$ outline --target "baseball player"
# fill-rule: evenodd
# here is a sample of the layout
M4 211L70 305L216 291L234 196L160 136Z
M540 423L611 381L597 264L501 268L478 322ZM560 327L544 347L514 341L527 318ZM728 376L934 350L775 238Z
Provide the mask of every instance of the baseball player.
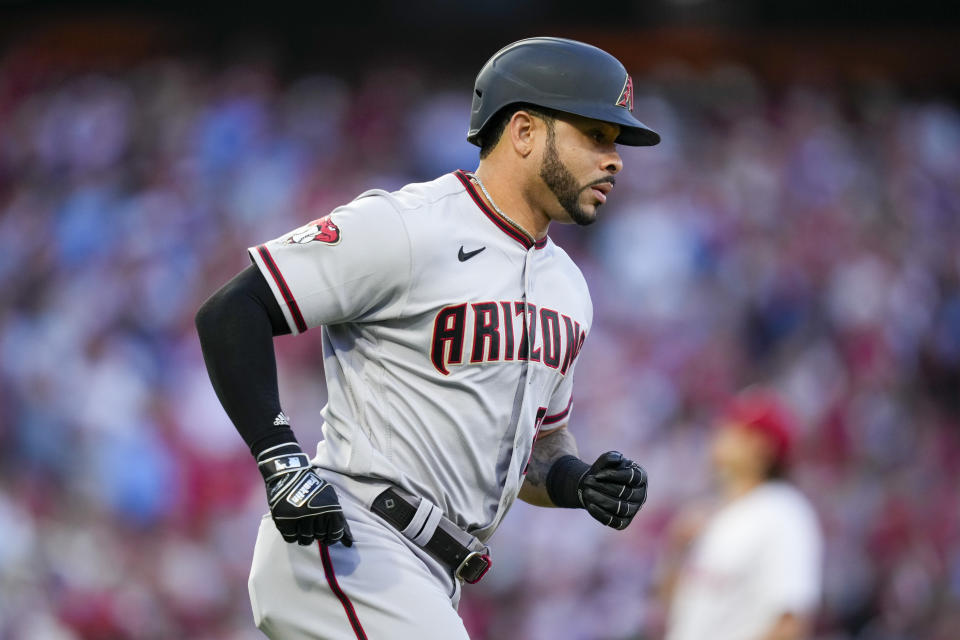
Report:
M623 530L645 502L647 479L643 468L613 450L588 463L580 459L568 425L576 363L594 315L586 284L574 262L546 235L551 222L591 224L610 193L622 164L616 145L655 145L660 137L632 116L633 82L618 60L594 46L557 38L531 38L506 46L487 62L476 78L468 140L480 147L480 164L475 172L459 171L393 192L373 190L290 233L248 250L253 263L206 301L195 318L205 360L216 393L255 458L264 480L270 512L261 523L248 586L257 627L273 638L404 638L449 640L468 637L456 610L462 582L476 583L492 565L486 543L516 498L538 505L583 509L604 525ZM272 336L301 333L320 326L329 399L322 413L324 436L312 461L303 451L279 402Z
M712 448L713 463L723 492L724 503L699 527L686 523L694 541L676 583L668 623L667 640L797 640L808 636L811 619L821 596L822 538L815 514L808 500L784 478L792 434L788 412L772 392L754 388L737 397L720 420Z

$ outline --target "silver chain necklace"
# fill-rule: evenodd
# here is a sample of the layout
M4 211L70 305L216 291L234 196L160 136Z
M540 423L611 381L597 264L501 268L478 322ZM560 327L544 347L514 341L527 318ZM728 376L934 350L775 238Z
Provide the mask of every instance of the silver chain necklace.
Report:
M530 236L530 234L524 230L521 226L508 216L500 209L492 198L479 177L479 176L474 173L470 173L469 176L477 183L487 200L498 214L509 222L519 230L523 232L525 235Z

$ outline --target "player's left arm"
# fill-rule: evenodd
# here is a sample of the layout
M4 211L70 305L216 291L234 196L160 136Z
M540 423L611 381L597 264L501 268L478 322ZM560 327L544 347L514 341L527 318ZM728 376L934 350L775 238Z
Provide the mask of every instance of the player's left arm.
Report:
M776 623L762 636L760 640L801 640L808 637L811 629L808 619L792 613L785 613L779 617Z
M602 524L618 529L626 529L647 498L647 474L641 467L618 452L610 451L603 454L591 465L578 458L576 441L564 424L535 441L525 480L519 494L519 498L533 505L549 507L582 508Z
M822 597L823 540L815 514L809 505L804 509L798 501L790 509L783 503L778 510L770 510L763 525L766 529L759 549L760 557L756 569L759 573L756 578L766 601L782 615L757 640L801 640L811 636L816 609Z
M575 439L564 424L560 427L542 436L535 442L524 482L521 486L518 498L532 505L544 507L557 507L550 498L546 486L546 479L553 463L565 455L578 456L578 449Z

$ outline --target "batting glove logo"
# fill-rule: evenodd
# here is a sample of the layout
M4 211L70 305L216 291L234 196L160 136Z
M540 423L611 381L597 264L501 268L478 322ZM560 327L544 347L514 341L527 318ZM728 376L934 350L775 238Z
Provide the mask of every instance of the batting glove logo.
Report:
M284 471L294 468L299 468L306 465L301 463L301 457L293 456L282 460L279 459L274 461L274 466L275 472Z
M296 507L301 507L316 493L327 484L314 474L309 473L304 475L301 483L286 498L287 502Z

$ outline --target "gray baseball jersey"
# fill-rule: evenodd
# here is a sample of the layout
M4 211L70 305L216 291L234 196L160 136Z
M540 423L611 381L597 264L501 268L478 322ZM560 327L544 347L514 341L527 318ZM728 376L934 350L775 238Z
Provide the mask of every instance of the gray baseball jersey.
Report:
M490 536L517 496L536 436L562 425L571 410L574 364L592 322L592 306L585 280L568 255L547 237L537 243L510 221L485 205L468 174L459 171L426 183L412 184L394 193L372 189L325 217L248 251L272 288L293 333L321 326L329 404L323 409L323 437L315 463L347 476L391 482L429 499L451 519L484 541ZM363 498L368 504L381 487L374 486Z
M268 282L293 333L321 326L329 404L323 410L323 434L314 462L338 491L355 540L354 546L302 547L285 543L266 516L259 532L248 586L257 626L272 638L364 639L385 637L451 640L468 637L456 610L461 588L450 567L443 566L369 510L375 496L392 483L432 501L451 520L483 541L489 538L517 496L537 436L560 427L570 414L574 365L592 321L592 307L584 278L565 252L547 238L535 243L526 233L485 205L468 174L457 172L427 183L410 185L396 192L370 191L324 217L249 252Z

